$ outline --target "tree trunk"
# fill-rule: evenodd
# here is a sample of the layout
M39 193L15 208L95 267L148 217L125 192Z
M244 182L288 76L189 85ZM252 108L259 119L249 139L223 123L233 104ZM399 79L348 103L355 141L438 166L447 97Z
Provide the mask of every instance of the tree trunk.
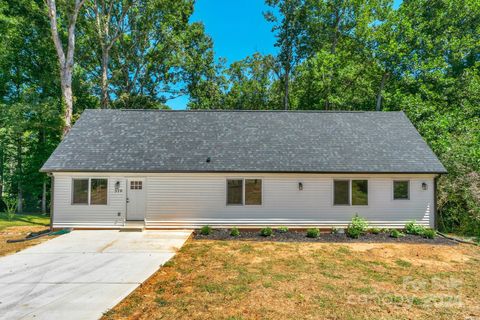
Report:
M65 124L63 132L63 137L67 134L71 128L72 119L73 111L73 103L72 82L71 84L72 75L65 71L63 78L62 76L61 85L63 98L65 105L64 118Z
M60 73L62 94L65 105L65 109L64 118L65 124L63 132L63 137L67 134L71 127L73 111L72 75L73 73L75 42L75 28L79 12L85 1L86 0L75 0L74 5L73 12L69 15L67 33L67 40L66 55L63 46L59 33L57 23L57 15L56 0L45 0L48 10L47 10L50 21L50 26L53 42L56 50L60 68Z
M21 214L22 212L23 214L23 200L22 179L22 172L23 170L22 165L23 167L22 160L22 142L21 137L20 137L17 142L17 175L18 183L17 181L18 193L18 199L17 212Z
M104 108L108 108L109 99L108 92L108 68L109 52L104 49L103 48L102 57L102 69L101 90L101 107Z
M3 197L3 193L4 169L4 153L3 146L1 146L0 149L0 209L1 207L1 202Z
M47 184L45 180L43 182L42 199L41 207L42 211L42 214L46 214L47 212L46 197L47 199Z
M285 78L284 91L285 89L284 96L284 109L287 111L289 108L289 74L290 70L287 69L285 72Z
M390 75L386 72L383 73L381 81L379 88L376 101L376 111L381 111L382 98L384 87L389 76Z

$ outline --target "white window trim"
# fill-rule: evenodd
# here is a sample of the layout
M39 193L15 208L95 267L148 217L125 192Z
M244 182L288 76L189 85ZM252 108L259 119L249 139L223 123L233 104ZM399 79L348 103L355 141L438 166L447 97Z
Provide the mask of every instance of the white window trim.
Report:
M337 207L348 207L346 206L355 207L360 207L362 208L369 207L370 203L370 184L369 179L361 177L357 178L347 179L342 178L338 179L333 179L332 182L332 206ZM367 181L367 204L365 205L354 205L353 203L352 180L358 181L356 180ZM348 181L349 203L347 204L335 204L335 182L337 181Z
M108 177L82 177L78 176L80 177L72 177L71 182L71 205L74 206L108 206L109 202L110 192L109 193L110 182ZM107 200L106 204L91 204L91 180L94 179L103 179L107 180ZM74 190L74 180L88 180L88 202L86 203L75 203L73 202L74 194L73 196Z
M392 186L392 190L391 194L393 202L394 201L406 201L411 200L411 180L407 179L395 179L394 181L393 179L391 186ZM394 186L395 182L408 182L408 197L406 198L395 198L395 190Z
M264 179L260 177L227 177L225 181L225 203L226 207L262 207L264 203ZM261 204L257 205L258 204L245 204L246 188L245 184L245 180L261 180ZM242 203L240 204L228 204L228 181L230 180L242 180Z

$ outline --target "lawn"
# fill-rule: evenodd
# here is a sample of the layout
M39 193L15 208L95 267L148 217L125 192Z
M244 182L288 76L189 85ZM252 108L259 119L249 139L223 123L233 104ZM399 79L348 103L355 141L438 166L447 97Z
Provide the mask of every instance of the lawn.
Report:
M26 237L30 232L37 232L47 229L50 223L50 218L42 215L15 215L15 218L10 221L7 219L5 214L0 213L0 256L1 256L17 252L30 246L35 245L47 240L52 237L44 237L23 242L13 243L7 243L6 241L10 239L21 239Z
M10 222L4 213L0 213L0 230L4 229L8 227L25 226L49 226L50 222L50 217L45 215L23 214L16 214L14 218Z
M203 240L192 239L184 246L175 257L121 303L105 314L104 319L316 319L475 319L480 317L480 300L478 296L480 289L480 248L469 245L459 245L352 243L345 244L323 243L297 243Z

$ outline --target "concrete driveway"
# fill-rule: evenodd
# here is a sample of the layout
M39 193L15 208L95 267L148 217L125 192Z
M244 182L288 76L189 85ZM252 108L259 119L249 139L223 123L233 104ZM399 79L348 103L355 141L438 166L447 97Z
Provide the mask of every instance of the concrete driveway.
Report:
M75 231L27 249L13 255L0 258L0 319L98 319L104 312L113 307L156 271L163 264L170 259L190 235L192 231L159 231L127 232L97 230L93 231Z

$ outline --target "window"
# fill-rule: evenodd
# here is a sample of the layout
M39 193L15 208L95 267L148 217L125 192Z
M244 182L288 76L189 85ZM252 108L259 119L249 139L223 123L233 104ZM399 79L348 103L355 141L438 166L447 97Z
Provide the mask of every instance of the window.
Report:
M72 204L99 205L106 205L108 198L108 179L102 178L84 178L82 179L73 179L72 184Z
M142 190L142 181L130 181L130 189L133 190Z
M88 191L89 179L74 179L73 182L73 188L72 203L75 204L88 204Z
M241 179L231 179L227 180L227 205L242 205L243 203L243 180Z
M352 180L351 184L352 190L352 205L368 205L368 181L366 180Z
M227 205L262 205L262 179L227 179Z
M334 205L368 205L368 180L334 180Z
M334 205L349 205L350 203L349 184L349 180L335 180L334 183Z
M409 198L409 181L394 181L393 184L393 192L394 200L408 200Z
M245 204L248 205L261 205L262 203L262 180L258 179L245 179Z
M95 205L106 205L107 203L107 194L108 190L107 189L108 183L107 179L91 179L90 204Z

